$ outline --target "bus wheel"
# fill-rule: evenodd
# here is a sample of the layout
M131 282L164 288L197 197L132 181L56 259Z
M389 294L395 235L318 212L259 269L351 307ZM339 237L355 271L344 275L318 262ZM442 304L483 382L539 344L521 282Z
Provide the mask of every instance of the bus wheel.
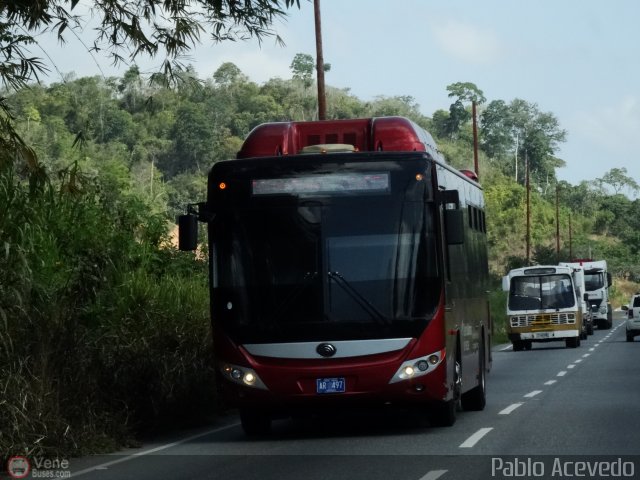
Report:
M484 342L480 350L479 366L478 385L461 396L461 403L463 410L470 411L480 411L484 409L486 404L486 381L485 358L485 353Z
M269 433L271 429L271 417L267 414L263 412L247 409L240 409L240 415L241 425L246 435L253 436L265 435Z
M456 420L457 400L451 400L439 403L432 406L429 412L429 422L432 427L446 427L454 425Z
M580 345L580 341L579 337L570 337L572 338L567 338L565 341L567 349L568 348L576 348Z
M524 349L528 351L532 350L532 343L534 343L530 340L527 340L523 342L524 344Z
M513 351L522 351L524 348L524 342L520 340L514 340L512 343L513 347Z

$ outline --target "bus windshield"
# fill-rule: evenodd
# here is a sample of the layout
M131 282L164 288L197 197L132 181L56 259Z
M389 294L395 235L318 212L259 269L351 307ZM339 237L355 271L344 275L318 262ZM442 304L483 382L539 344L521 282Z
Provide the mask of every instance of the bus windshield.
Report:
M508 303L509 309L514 311L521 310L537 310L571 308L575 305L575 297L570 276L563 274L556 274L552 275L528 276L512 277Z
M387 192L383 195L325 195L321 197L306 194L293 201L255 201L237 208L228 208L219 212L211 227L213 264L213 320L238 343L256 343L414 337L420 334L435 310L440 297L440 278L436 252L437 247L433 203ZM261 189L282 188L262 182Z

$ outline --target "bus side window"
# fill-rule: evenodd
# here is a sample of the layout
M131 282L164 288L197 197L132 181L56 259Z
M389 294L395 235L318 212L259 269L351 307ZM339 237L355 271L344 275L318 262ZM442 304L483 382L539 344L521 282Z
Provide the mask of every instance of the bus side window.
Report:
M460 207L459 194L458 190L445 190L441 192L441 200L444 210L444 217L445 237L448 245L460 245L464 243L464 234L465 228L463 211Z
M459 209L447 209L444 211L445 215L445 224L447 245L460 245L464 243L464 227L463 210L458 208Z

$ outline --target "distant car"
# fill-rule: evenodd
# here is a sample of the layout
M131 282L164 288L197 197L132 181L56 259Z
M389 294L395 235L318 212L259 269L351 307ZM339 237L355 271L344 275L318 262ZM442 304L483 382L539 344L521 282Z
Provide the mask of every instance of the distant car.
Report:
M640 293L635 293L632 297L628 306L622 306L623 310L627 311L626 330L626 338L628 342L634 342L634 337L640 335Z

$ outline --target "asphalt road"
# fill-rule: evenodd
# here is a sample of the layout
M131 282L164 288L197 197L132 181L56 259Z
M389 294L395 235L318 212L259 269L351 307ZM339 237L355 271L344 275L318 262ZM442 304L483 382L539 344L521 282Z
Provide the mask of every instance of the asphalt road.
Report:
M640 478L640 337L633 343L626 342L621 314L617 312L612 330L598 330L576 349L565 348L563 343L534 344L532 351L514 352L506 345L496 347L492 372L488 375L487 407L483 412L460 412L456 424L448 429L417 425L410 412L380 410L363 412L359 415L334 415L302 423L286 420L275 422L273 436L252 440L245 437L235 415L224 418L209 428L151 442L138 449L111 455L70 460L72 476L89 479L257 479L361 479L444 480L501 478Z

